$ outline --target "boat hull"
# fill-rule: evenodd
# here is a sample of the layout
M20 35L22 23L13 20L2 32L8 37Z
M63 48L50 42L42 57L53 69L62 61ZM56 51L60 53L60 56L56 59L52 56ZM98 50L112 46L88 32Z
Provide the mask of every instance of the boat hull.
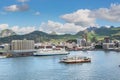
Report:
M7 58L7 56L0 56L0 59L5 58Z
M59 62L68 63L87 63L92 61L90 60L67 60L65 61L61 61Z
M60 60L60 62L67 63L86 63L91 62L91 58L83 57L76 56L70 57L67 56L65 57L64 58Z
M70 53L66 51L64 52L37 52L32 54L35 56L44 56L57 55L66 55Z

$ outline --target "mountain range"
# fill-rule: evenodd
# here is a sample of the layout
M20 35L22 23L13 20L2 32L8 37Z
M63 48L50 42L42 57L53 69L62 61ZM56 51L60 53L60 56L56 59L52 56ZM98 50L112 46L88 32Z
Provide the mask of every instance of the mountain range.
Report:
M73 35L71 34L66 34L60 35L54 34L50 34L40 31L35 31L28 34L20 35L17 34L11 30L8 29L1 31L0 36L1 36L0 39L0 43L9 43L13 40L20 40L24 39L33 40L36 42L39 42L50 41L54 39L54 40L58 40L62 39L63 40L67 40L79 38L82 38L83 35L86 34L88 38L89 41L93 40L91 39L95 37L99 40L101 40L105 37L108 36L112 39L115 39L120 40L120 27L112 27L108 28L103 26L103 27L98 28L94 27L90 27L83 31L79 31L79 32Z

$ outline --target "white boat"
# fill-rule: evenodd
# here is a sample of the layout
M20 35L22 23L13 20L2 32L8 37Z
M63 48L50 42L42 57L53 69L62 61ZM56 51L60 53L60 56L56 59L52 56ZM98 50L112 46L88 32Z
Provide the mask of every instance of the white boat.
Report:
M0 56L0 60L2 58L7 58L7 56Z
M34 53L32 54L36 56L41 56L54 55L65 55L70 53L63 48L45 48L43 49L39 49Z

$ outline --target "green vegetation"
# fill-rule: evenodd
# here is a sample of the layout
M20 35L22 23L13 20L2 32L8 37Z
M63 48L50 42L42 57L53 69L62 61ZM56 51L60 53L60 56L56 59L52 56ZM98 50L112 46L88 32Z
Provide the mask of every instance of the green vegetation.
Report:
M105 38L103 37L108 37L108 35L111 39L115 39L120 40L120 27L112 27L110 28L103 27L99 28L93 31L95 32L93 36L97 38L97 40L103 40ZM89 36L92 36L91 32L90 34L89 32ZM88 38L91 39L91 37Z
M60 35L54 34L50 35L52 34L48 34L44 32L39 31L35 31L31 33L23 35L15 35L7 37L1 37L0 40L1 43L9 43L13 40L19 40L17 39L21 40L23 39L34 40L36 42L47 42L45 41L50 42L57 43L66 41L71 40L75 40L77 38L82 38L84 34L85 35L87 36L87 40L91 42L96 42L98 40L103 40L104 38L104 37L108 36L112 39L115 39L120 40L120 27L110 27L112 28L100 27L102 28L87 29L85 31L81 31L74 35L68 34Z

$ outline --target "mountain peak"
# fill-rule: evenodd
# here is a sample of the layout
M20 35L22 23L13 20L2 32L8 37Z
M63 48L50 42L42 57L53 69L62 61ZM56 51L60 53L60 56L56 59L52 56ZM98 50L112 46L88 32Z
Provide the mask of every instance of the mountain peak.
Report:
M6 37L14 35L16 35L16 33L9 29L5 29L1 31L0 36L1 37Z

